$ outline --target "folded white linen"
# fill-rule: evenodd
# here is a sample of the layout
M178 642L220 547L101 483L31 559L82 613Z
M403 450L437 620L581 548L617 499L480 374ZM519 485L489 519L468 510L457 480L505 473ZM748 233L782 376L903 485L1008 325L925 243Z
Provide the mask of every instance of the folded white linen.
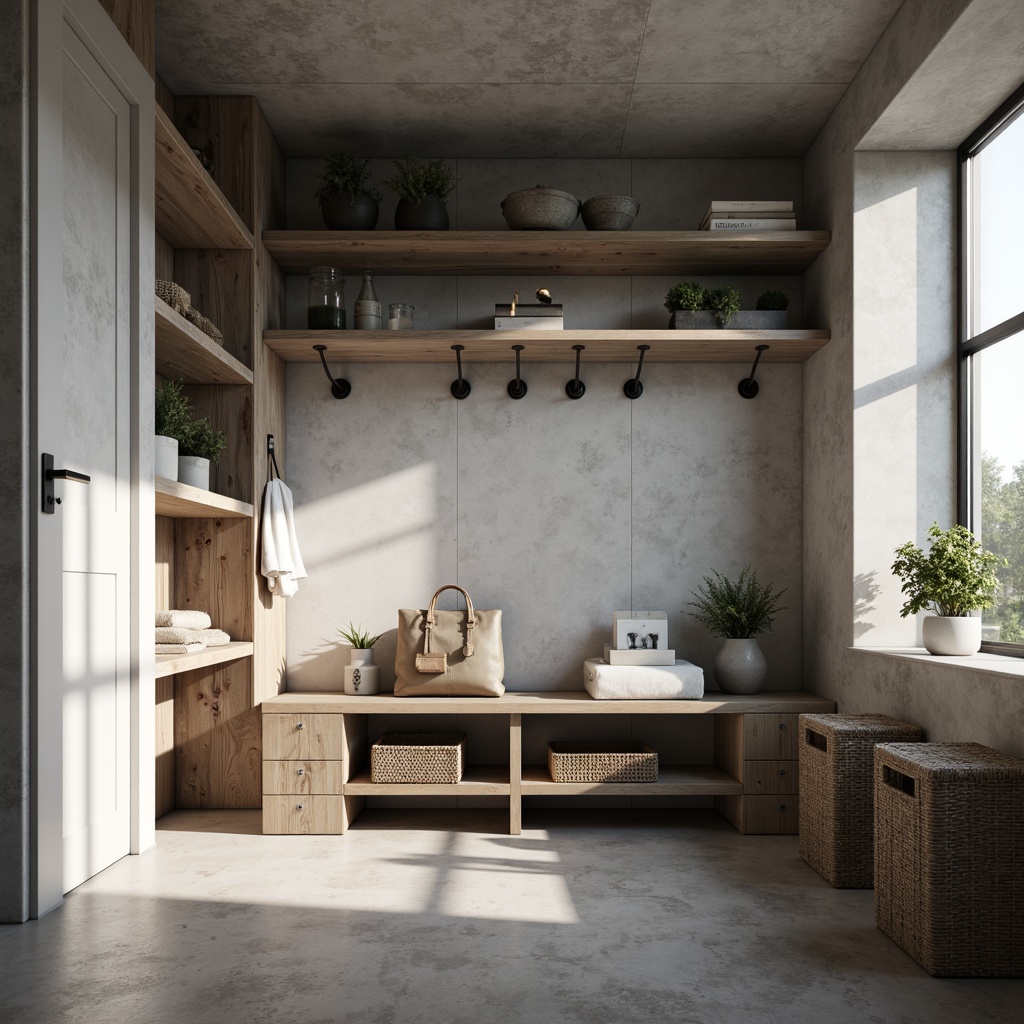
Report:
M231 638L229 634L224 631L219 629L212 628L207 629L191 631L195 642L203 642L207 647L222 646L231 642Z
M268 480L264 494L261 533L261 572L267 579L268 589L275 595L290 597L297 592L297 580L308 577L299 550L295 529L292 491L280 479Z
M703 669L679 658L673 666L627 666L609 665L602 659L594 658L584 662L584 686L594 699L700 699L704 692Z
M220 646L230 642L230 636L224 631L217 629L187 629L171 627L156 627L155 634L156 643L173 644L201 643L207 646Z
M155 654L185 654L198 653L206 649L206 645L202 643L157 643L155 646L156 649Z
M209 629L212 624L211 618L206 612L188 609L186 610L164 610L156 612L155 623L156 627L168 627L192 629Z

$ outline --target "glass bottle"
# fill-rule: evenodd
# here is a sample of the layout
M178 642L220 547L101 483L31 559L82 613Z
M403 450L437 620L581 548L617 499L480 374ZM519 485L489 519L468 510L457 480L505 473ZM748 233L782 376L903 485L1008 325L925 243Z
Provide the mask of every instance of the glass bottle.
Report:
M312 268L310 272L308 299L307 326L309 330L341 330L345 328L346 310L343 272L333 267L322 266Z
M361 289L355 302L354 313L354 329L359 330L378 330L382 328L381 305L374 290L371 272L364 270Z

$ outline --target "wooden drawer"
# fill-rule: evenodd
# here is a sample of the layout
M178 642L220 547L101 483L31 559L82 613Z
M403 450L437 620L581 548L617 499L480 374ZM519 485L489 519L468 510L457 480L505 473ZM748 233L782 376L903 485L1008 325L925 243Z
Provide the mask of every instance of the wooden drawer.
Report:
M745 760L796 760L798 756L798 716L793 714L744 714L743 719L743 742L742 755Z
M350 805L355 798L330 795L298 796L267 795L263 799L263 833L267 835L276 834L310 835L325 834L342 834L347 830L350 818L356 816Z
M338 714L263 714L263 757L268 760L342 760L344 755L345 737L344 715Z
M717 809L743 834L797 834L799 826L799 797L795 795L772 795L732 796L717 797L715 803Z
M795 760L762 760L744 761L743 770L744 794L794 794L798 792L799 770L799 762ZM266 766L264 770L266 777Z
M301 795L328 794L340 795L343 790L343 761L337 760L274 761L264 760L263 765L263 794L288 794Z

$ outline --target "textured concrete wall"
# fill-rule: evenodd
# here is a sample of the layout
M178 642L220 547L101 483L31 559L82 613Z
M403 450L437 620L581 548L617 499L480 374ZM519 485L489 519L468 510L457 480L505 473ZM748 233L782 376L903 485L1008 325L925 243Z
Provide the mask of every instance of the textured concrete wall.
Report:
M394 628L397 607L422 606L441 582L460 582L480 606L503 608L508 686L517 689L581 688L583 659L600 652L616 608L664 608L678 653L709 668L719 645L683 611L691 590L712 567L733 574L749 561L787 592L776 632L764 640L772 688L800 687L802 367L765 365L758 399L744 402L735 391L749 365L646 364L644 396L632 403L621 394L630 366L584 362L585 398L571 403L563 390L573 371L570 351L564 365L524 363L528 395L517 403L504 392L514 363L469 368L472 395L458 403L448 393L455 365L352 365L344 368L354 393L342 403L331 398L320 366L291 364L288 369L288 482L296 494L301 545L310 575L290 604L288 640L289 687L339 689L344 656L334 643L335 629L351 620L377 632ZM633 191L646 211L646 228L694 226L711 196L794 196L800 192L799 163L792 161L459 161L458 226L500 228L500 200L510 189L540 182L574 189L583 198L601 191ZM665 327L664 293L677 278L382 278L377 284L383 302L406 298L416 303L418 327L489 326L494 303L546 284L566 306L566 326ZM315 174L305 161L289 166L292 226L309 226ZM761 289L782 286L798 301L800 278L735 278L750 306ZM303 325L306 281L290 278L289 325ZM390 684L394 639L387 638L377 657Z

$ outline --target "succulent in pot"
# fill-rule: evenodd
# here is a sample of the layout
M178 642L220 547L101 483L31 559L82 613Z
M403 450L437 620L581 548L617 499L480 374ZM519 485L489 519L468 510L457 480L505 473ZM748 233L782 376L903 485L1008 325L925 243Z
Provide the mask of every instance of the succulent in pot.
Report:
M379 216L379 204L383 197L379 189L367 183L370 176L368 160L360 161L339 152L328 159L315 195L320 204L326 226L333 230L374 230Z
M350 622L347 629L338 628L338 632L350 647L349 663L344 669L344 693L351 695L377 694L379 688L379 668L373 664L373 647L383 634L375 635L363 631L361 627L356 627Z
M423 164L416 156L408 156L402 161L392 161L397 173L393 177L384 180L383 184L399 196L395 217L395 229L400 230L449 230L449 217L445 203L455 190L458 179L451 168L441 159L436 159Z

